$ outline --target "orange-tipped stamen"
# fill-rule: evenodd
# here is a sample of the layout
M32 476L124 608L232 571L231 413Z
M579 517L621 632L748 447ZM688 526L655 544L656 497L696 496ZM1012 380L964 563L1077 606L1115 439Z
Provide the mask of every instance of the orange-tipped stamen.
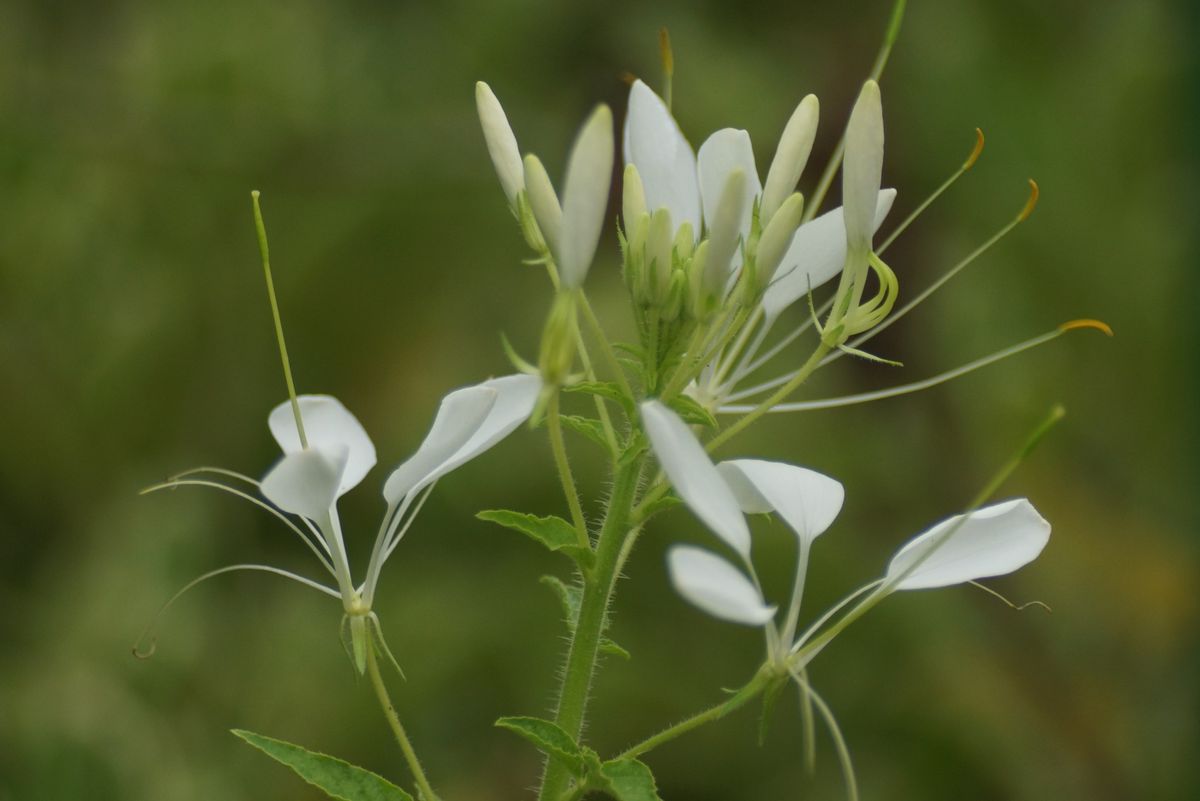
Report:
M984 149L985 142L985 138L981 128L975 128L977 138L976 143L970 155L962 167L963 171L969 170L976 162Z
M876 254L881 254L936 200L947 190L966 172L972 167L982 152L984 144L984 137L981 129L976 128L976 140L971 152L965 162L957 169L923 201L892 231L884 242L875 250Z
M1110 326L1102 321L1089 318L1068 321L1059 326L1059 330L1063 332L1080 329L1092 329L1097 330L1110 337L1114 337L1114 332Z
M1031 178L1028 182L1030 186L1030 195L1018 218L1022 222L1031 215L1036 207L1040 196L1040 190L1036 181Z

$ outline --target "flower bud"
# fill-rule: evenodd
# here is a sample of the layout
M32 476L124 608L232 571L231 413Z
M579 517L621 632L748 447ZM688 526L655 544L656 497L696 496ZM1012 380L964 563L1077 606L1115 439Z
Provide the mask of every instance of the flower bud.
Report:
M803 196L799 193L794 193L782 205L766 226L758 242L756 254L757 284L762 287L769 285L785 255L796 231L801 223L804 204Z
M817 128L819 113L819 104L816 96L810 94L804 98L794 111L783 131L767 176L760 205L760 219L763 225L767 225L795 188L805 167L812 148Z
M674 242L674 250L678 258L685 261L691 258L695 248L695 236L693 228L690 222L685 221L679 228L676 234Z
M557 253L558 240L562 226L562 209L550 179L540 159L532 154L524 158L524 178L528 203L546 244L552 253Z
M630 226L636 223L647 210L644 190L640 175L635 165L631 163L625 167L623 181L622 204L622 220L625 227L625 237L630 237Z
M645 248L645 265L650 278L650 288L655 306L664 301L673 266L672 259L673 238L674 230L669 210L664 207L655 211L651 218Z
M601 104L588 118L577 137L568 158L563 197L562 235L558 243L557 259L562 286L571 289L581 286L594 258L605 219L611 185L614 154L614 140L612 114L608 106Z
M524 172L517 142L501 105L489 86L482 81L476 83L476 101L478 114L489 154L509 203L514 209L517 205L517 195L525 186Z
M845 152L843 162L843 192L844 214L848 247L853 252L864 254L870 251L873 232L876 203L880 187L884 141L883 122L879 86L869 79L864 85L852 111L847 127Z

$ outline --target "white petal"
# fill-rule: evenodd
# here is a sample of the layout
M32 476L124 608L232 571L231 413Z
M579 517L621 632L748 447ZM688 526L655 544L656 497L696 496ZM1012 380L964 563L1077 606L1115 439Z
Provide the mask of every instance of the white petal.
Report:
M765 187L763 191L760 215L764 222L769 221L795 189L805 167L815 138L819 114L819 104L816 96L810 94L804 98L794 111L784 129L768 172Z
M636 166L642 179L647 207L650 213L659 208L668 208L677 226L687 221L698 236L701 230L701 205L696 173L696 158L691 147L663 102L644 82L636 80L631 88L623 138L625 162Z
M682 419L660 402L653 400L641 403L642 422L656 456L678 494L691 509L711 530L743 556L748 558L750 551L750 536L748 527L732 491L721 477L702 446Z
M869 249L873 232L872 207L880 188L884 141L883 122L879 86L869 79L864 85L852 111L846 133L846 145L843 163L843 202L845 210L845 227L847 240L852 247L865 251Z
M564 184L562 230L558 256L560 274L563 286L571 290L581 285L593 260L603 226L611 188L614 153L612 114L607 105L600 105L586 121L571 150Z
M389 504L397 504L428 475L433 472L457 452L480 427L495 403L498 393L493 389L485 387L469 387L452 392L443 399L429 432L417 451L391 474L385 484L383 494Z
M668 553L668 566L671 579L676 589L686 600L717 618L737 623L756 626L767 624L774 617L775 607L766 605L758 590L738 569L722 558L705 550L688 546L675 546Z
M489 86L483 82L476 82L476 99L477 109L489 154L509 203L515 205L517 193L524 188L524 182L522 162L517 142L501 105Z
M261 491L264 497L284 511L316 520L322 519L336 502L349 455L348 449L343 444L329 447L314 447L288 453L271 469L261 482Z
M348 459L337 496L344 494L359 483L376 463L376 451L363 426L336 398L326 395L301 395L298 400L308 444L313 447L331 450L337 446L345 446L348 450ZM286 455L302 449L290 400L274 407L269 416L268 423L271 433Z
M743 130L727 128L713 133L701 146L698 153L698 175L705 222L709 227L714 226L717 208L722 193L731 174L740 169L745 175L746 179L739 209L740 213L737 230L745 237L750 231L754 200L761 194L762 188L758 175L749 134Z
M960 515L947 519L910 541L897 552L888 567L886 576L889 582L899 580L892 589L907 590L947 586L1013 572L1036 558L1048 541L1051 528L1027 499L1017 499L978 509L959 525L964 516ZM919 560L924 560L904 578L899 578Z
M415 489L419 489L440 478L494 446L528 419L533 410L542 386L540 377L526 374L516 374L486 381L476 386L493 389L497 393L495 401L485 419L468 440L453 455L423 479Z
M743 511L750 514L776 512L804 542L810 543L830 526L840 512L844 499L844 489L840 482L813 470L785 463L750 459L724 461L716 467L730 486Z
M801 226L796 232L763 298L763 309L768 319L772 319L797 300L807 295L810 287L815 289L837 275L845 263L847 246L843 208L838 207ZM891 209L897 190L889 188L878 192L873 233L881 226Z

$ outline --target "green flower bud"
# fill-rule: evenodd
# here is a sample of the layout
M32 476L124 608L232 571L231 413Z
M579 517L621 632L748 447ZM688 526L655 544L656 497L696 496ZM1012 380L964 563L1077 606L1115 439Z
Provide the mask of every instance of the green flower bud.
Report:
M577 342L576 333L576 292L560 291L556 296L543 330L539 356L539 369L544 384L548 386L561 386L565 381L574 363Z
M761 288L769 284L789 247L795 232L801 223L804 204L803 196L799 193L794 193L782 205L766 226L757 244L756 253L756 280Z

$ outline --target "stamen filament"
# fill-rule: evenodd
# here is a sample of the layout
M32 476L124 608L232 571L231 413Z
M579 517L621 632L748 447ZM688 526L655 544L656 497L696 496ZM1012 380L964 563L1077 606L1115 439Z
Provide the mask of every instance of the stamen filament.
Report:
M273 566L257 564L235 564L207 572L189 582L172 596L155 615L135 643L132 650L135 657L142 659L150 658L155 653L157 638L152 634L161 618L176 601L193 588L207 580L226 573L238 571L252 571L267 572L287 578L341 600L341 595L338 591L307 578ZM149 638L149 648L143 648L141 644Z
M858 801L858 795L856 779L849 751L843 735L831 710L823 699L799 673L793 670L791 674L803 694L810 698L824 719L834 744L842 770L849 801Z
M808 411L854 405L912 393L933 387L1058 338L1068 330L1061 327L945 372L923 380L885 389L840 397L780 404L772 408L770 412ZM718 408L718 413L736 414L752 410L754 406L743 404L732 404Z
M889 235L881 245L877 247L875 251L877 255L881 255L922 213L974 165L984 147L984 136L981 128L976 128L976 142L972 151L967 160L905 218Z
M259 199L261 193L254 189L251 193L254 218L264 273L284 375L301 445L305 450L309 447L299 406L288 355L280 313L275 292L269 258L269 246Z
M328 546L322 538L314 532L312 538L306 536L294 522L275 507L238 489L219 482L195 479L174 479L140 490L139 495L145 495L166 489L173 489L183 486L193 486L213 488L226 492L245 500L272 514L292 530L309 548L317 557L325 569L333 576L334 572L333 566L329 560ZM318 543L322 549L316 548Z

